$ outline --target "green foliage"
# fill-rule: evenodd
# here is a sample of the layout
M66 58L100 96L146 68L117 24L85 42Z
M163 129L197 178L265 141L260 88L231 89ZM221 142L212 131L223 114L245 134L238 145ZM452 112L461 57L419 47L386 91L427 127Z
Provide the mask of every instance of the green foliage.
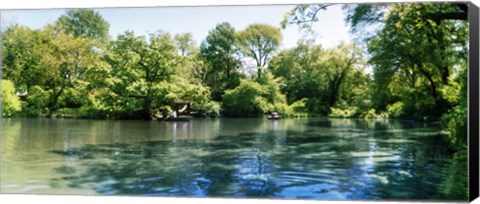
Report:
M338 118L351 118L356 116L357 114L357 109L355 107L347 109L333 108L332 106L331 111L329 116L331 117Z
M217 101L221 100L225 90L235 88L239 83L239 74L237 73L237 69L240 64L239 60L235 58L234 54L236 53L235 44L237 40L235 36L235 29L228 23L224 22L217 25L214 29L210 30L205 41L201 44L199 56L204 62L203 69L198 70L198 75L203 83L210 87L212 99Z
M390 11L385 19L385 27L369 42L368 49L372 56L369 62L375 66L374 70L375 82L378 88L375 95L380 96L387 100L376 108L383 108L390 97L388 94L394 94L397 99L403 101L408 115L418 119L425 118L437 118L448 109L455 100L456 91L455 85L449 82L455 67L461 65L466 59L464 53L466 42L465 36L467 36L465 22L443 21L435 21L426 17L434 13L440 13L454 11L456 6L445 4L426 4L398 4L391 6ZM380 89L387 86L390 88L390 92Z
M196 52L196 48L192 33L183 33L179 34L175 34L174 37L174 44L175 42L177 52L182 56L187 56L191 55Z
M449 133L449 138L452 144L456 144L454 145L461 147L466 147L467 145L467 131L468 125L467 127L468 122L467 118L468 112L466 107L462 105L463 106L458 106L454 107L451 111L443 116L442 119L447 125L447 129L449 130L450 134Z
M283 116L306 116L306 110L305 99L297 101L289 106L286 102L285 95L282 94L280 88L280 78L276 78L269 72L265 72L260 78L252 79L241 79L240 85L234 89L229 90L228 89L223 97L222 106L222 113L227 116L238 117L244 117L261 116L268 113L277 112Z
M244 30L237 33L238 43L241 52L245 56L252 58L256 63L256 67L258 76L261 76L262 69L266 66L272 55L281 43L282 38L281 33L278 28L265 24L251 24Z
M94 42L87 39L69 36L58 28L51 26L44 27L43 38L45 43L42 50L43 56L40 62L41 66L45 69L43 73L43 77L46 81L42 84L44 89L51 91L50 93L49 110L52 112L61 107L60 99L66 90L69 89L79 88L89 83L90 71L94 69L96 64L99 59L99 55L93 50Z
M192 106L192 110L197 112L198 115L202 117L215 117L219 116L221 111L221 107L219 103L214 101L208 101L210 102L200 103L194 103Z
M455 81L451 83L458 84L459 88L457 97L453 96L450 96L454 102L455 106L448 112L442 116L442 120L446 125L449 132L449 140L453 144L460 149L467 147L468 119L468 105L467 101L468 97L468 90L467 71L466 67L463 67Z
M274 57L273 57L269 64L269 69L276 77L280 77L282 79L281 84L285 85L280 87L287 97L287 101L290 103L305 98L320 98L323 91L322 89L323 85L320 74L322 70L321 65L318 60L323 53L323 51L320 45L310 45L314 43L303 42L299 42L296 48L281 51Z
M312 28L312 22L315 22L319 20L317 17L317 13L320 11L326 10L332 4L318 4L316 5L299 5L294 8L290 12L286 13L281 23L282 28L287 28L285 27L289 24L294 24L299 25L302 29L306 29L311 30Z
M400 101L393 104L387 106L387 112L390 117L395 118L401 118L405 117L405 113L404 108L405 110L404 106L405 106L403 102Z
M208 88L200 84L194 84L184 79L178 77L174 77L168 85L164 84L164 89L158 92L159 94L155 96L154 104L157 106L161 106L166 104L171 106L174 102L179 101L188 101L192 102L192 111L196 111L198 115L205 117L217 117L220 113L220 107L219 103L210 100L210 92Z
M39 110L41 114L47 108L45 104L48 104L49 100L49 95L51 94L47 92L49 91L45 91L42 87L38 86L33 86L30 90L29 94L27 98L27 103L29 107Z
M367 100L369 77L359 68L362 62L360 53L358 49L351 45L341 44L333 49L323 49L318 45L312 45L314 42L299 42L296 48L280 52L277 56L273 58L269 66L276 77L282 77L282 84L286 84L281 88L287 95L288 102L292 102L306 98L306 106L311 114L328 115L332 107L339 101L346 101L352 105L362 106L369 106L364 104L364 100Z
M7 80L1 80L0 89L1 87L1 96L2 100L1 109L2 116L11 116L15 113L21 111L21 104L20 100L15 94L15 87L13 83L11 81Z
M303 117L308 116L308 113L305 106L304 100L300 100L295 102L290 105L289 105L286 103L275 103L271 112L276 112L280 114L281 116L286 117Z
M66 14L59 17L58 22L67 33L72 33L76 37L86 38L97 39L104 41L108 39L109 26L110 26L108 22L104 20L102 16L97 12L93 10L87 9L77 9L73 10L68 10Z
M106 86L115 93L110 95L111 106L116 107L123 107L123 110L119 109L120 112L134 113L139 117L145 119L151 119L152 111L156 106L165 102L165 91L168 84L180 63L180 59L175 50L175 46L172 38L170 34L165 32L159 31L155 33L151 33L147 38L144 36L137 36L132 32L127 31L123 34L119 35L116 41L111 44L109 53L105 57L105 61L112 67L109 76L106 80Z
M2 77L11 81L24 91L28 91L30 87L40 83L43 81L41 75L43 71L40 62L43 54L41 47L42 45L40 36L40 31L31 29L18 25L13 25L6 28L6 29L2 34L2 63L3 61Z
M286 114L286 115L291 116L308 116L308 110L306 106L306 99L304 99L296 101L289 106L290 110L291 110L290 114Z
M384 19L386 7L388 7L388 4L347 4L343 7L347 12L346 21L350 23L351 28L353 32L359 31L363 31L369 25L376 23L382 22Z
M239 86L234 89L226 91L223 97L222 106L222 113L228 116L239 117L243 117L260 116L268 112L268 109L272 107L263 96L266 95L266 91L264 89L261 84L247 79L242 79Z

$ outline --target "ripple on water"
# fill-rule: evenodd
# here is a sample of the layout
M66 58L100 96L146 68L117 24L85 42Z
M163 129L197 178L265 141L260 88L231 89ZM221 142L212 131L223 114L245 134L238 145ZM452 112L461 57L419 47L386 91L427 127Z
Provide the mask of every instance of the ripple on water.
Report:
M23 192L28 192L41 189L47 189L52 188L48 185L34 185L32 186L27 186L22 189Z
M1 187L5 189L12 188L18 188L21 186L17 184L4 184L6 185L1 185Z
M304 198L308 199L309 198L313 198L311 199L318 197L320 193L322 198L322 199L329 200L337 200L346 199L349 194L349 193L344 192L340 192L336 189L335 185L325 184L315 184L313 185L297 186L285 188L279 193L282 197L289 199Z
M286 171L282 171L284 172L281 172L277 175L278 183L281 186L299 185L314 184L324 184L333 185L338 184L338 182L334 180L332 180L332 175L324 174L322 173L306 172Z

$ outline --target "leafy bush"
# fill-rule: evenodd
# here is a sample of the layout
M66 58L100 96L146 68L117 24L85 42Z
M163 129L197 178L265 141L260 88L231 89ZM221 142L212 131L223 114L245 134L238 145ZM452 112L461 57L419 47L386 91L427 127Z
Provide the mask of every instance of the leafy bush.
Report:
M258 83L251 80L242 79L239 86L234 89L227 90L223 96L222 111L226 116L241 117L255 116L259 116L267 113L270 105L267 100L263 97L266 93L261 84Z
M2 104L2 116L10 116L15 113L21 110L21 103L19 97L15 95L15 89L14 85L11 81L7 80L1 80L1 86L0 86L2 90L1 92Z
M210 102L200 103L195 103L192 105L192 109L193 111L197 111L199 116L206 117L216 117L220 115L220 104L216 102L212 101L208 101Z
M332 106L331 111L329 116L331 117L342 118L349 118L356 117L357 113L357 108L355 107L345 109L335 108L333 108Z
M405 113L404 112L404 103L400 101L390 105L387 105L387 112L390 117L395 118L399 118L403 117Z
M376 110L374 109L369 109L369 110L360 114L361 117L364 118L378 118L382 116L376 114Z
M210 92L209 88L200 84L192 84L187 80L177 77L173 77L173 81L167 84L162 82L159 86L164 87L159 89L158 96L155 98L164 98L156 104L165 105L171 105L177 100L191 101L193 103L192 107L192 111L197 111L200 116L205 117L217 117L220 113L220 105L216 102L210 100Z
M305 110L305 101L300 101L289 106L286 102L286 97L281 93L280 86L280 78L274 78L272 74L266 70L260 77L253 79L240 79L240 85L235 88L236 89L227 90L223 96L222 111L226 116L241 117L260 116L272 112L277 112L284 116L296 116L300 114L295 110Z
M308 110L306 106L306 100L304 97L304 99L296 101L290 105L290 108L293 109L291 110L297 114L295 115L306 115L308 114Z
M35 110L42 113L46 112L47 106L49 102L50 91L46 91L39 86L34 86L30 88L29 93L27 99L27 103L30 108L30 110Z
M300 101L296 101L290 105L288 105L285 103L276 103L274 106L274 110L284 116L292 116L301 117L306 116L308 115L305 104L305 100L298 100Z
M78 108L82 106L85 101L85 95L81 93L78 89L71 88L67 88L59 98L59 106L61 107L74 108Z
M305 106L310 113L309 115L312 114L316 114L324 116L328 116L331 111L331 109L326 105L316 98L307 98L305 101Z
M462 104L453 108L449 113L443 115L442 118L443 123L446 124L447 128L450 133L448 137L449 137L449 141L456 147L466 147L467 143L467 118L468 112L466 107L467 106Z

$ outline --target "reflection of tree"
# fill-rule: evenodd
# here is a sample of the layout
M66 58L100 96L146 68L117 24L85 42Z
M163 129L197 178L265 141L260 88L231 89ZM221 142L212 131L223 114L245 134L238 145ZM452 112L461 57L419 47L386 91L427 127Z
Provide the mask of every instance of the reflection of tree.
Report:
M307 123L308 128L283 128L292 124L280 122L275 127L270 121L257 124L249 123L255 131L248 133L225 134L200 140L191 138L186 138L170 141L156 141L128 144L92 145L53 152L64 156L78 158L82 165L59 168L71 186L91 188L102 194L181 196L314 198L345 199L433 199L438 193L443 174L452 175L462 169L453 166L447 171L443 170L450 155L435 128L426 126L400 122L351 120L347 121L321 119L317 121L311 118L311 123ZM444 192L452 191L447 181L442 188ZM449 176L450 183L454 183L455 177ZM227 124L221 124L221 129L228 128ZM193 128L194 124L185 128Z

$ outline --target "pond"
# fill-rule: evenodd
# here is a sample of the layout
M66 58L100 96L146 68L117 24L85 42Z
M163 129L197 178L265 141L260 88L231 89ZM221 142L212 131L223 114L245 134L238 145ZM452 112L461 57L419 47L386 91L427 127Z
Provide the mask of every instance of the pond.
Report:
M196 197L316 199L323 200L400 200L404 199L425 200L447 199L460 200L468 199L463 194L451 189L466 189L467 170L466 158L458 160L443 140L444 136L439 125L404 121L312 118L270 120L259 118L237 119L228 118L212 119L194 119L188 122L131 121L107 120L53 119L41 119L3 118L1 129L1 193L77 194L84 195L126 195Z

